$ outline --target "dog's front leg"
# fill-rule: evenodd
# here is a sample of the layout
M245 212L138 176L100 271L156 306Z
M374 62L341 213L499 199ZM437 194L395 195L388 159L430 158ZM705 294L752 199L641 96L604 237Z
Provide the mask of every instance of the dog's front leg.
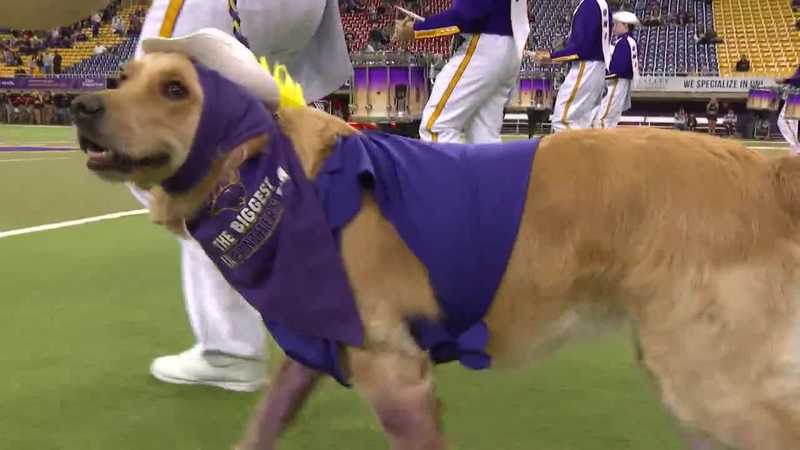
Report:
M321 377L320 373L301 364L287 357L278 374L268 388L268 392L259 403L246 431L245 436L235 448L237 450L275 450L281 433L290 425Z
M439 402L436 398L432 365L426 354L421 353L417 356L411 356L406 353L375 352L353 349L349 350L353 380L357 388L368 400L378 417L391 444L391 450L447 450L447 442L441 427Z

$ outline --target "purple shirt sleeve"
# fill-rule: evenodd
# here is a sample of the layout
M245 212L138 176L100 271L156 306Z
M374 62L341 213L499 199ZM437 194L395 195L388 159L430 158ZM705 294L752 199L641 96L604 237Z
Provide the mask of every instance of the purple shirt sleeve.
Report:
M796 71L791 77L786 80L789 84L795 87L800 87L800 67L799 65Z
M631 58L631 52L629 43L627 39L627 34L617 43L613 53L609 68L607 72L606 79L620 78L633 79L633 68Z
M423 22L415 22L414 26L415 36L418 39L437 37L451 35L459 33L465 28L469 28L482 20L490 14L493 7L496 7L493 0L455 0L451 8L436 15L429 17Z
M586 49L590 49L595 43L589 41L597 34L597 30L600 26L600 10L595 1L585 0L574 14L571 31L568 41L563 49L551 53L551 57L555 62L577 60L585 58Z

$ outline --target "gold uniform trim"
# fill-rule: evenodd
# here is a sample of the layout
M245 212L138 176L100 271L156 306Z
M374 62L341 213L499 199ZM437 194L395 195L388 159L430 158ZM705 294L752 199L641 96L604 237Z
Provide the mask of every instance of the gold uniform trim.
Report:
M554 58L551 60L554 62L565 62L574 61L579 59L579 57L576 53L575 55L570 55Z
M581 84L585 69L586 62L580 61L579 71L575 85L567 101L561 118L561 122L568 128L570 128L569 122L567 120L570 108L576 97Z
M454 90L467 68L476 50L480 37L479 33L472 36L467 51L456 72L447 87L442 97L439 101L433 113L426 124L426 129L432 136L434 142L438 142L438 133L433 133L432 128L440 116Z
M614 98L618 85L619 79L613 79L613 87L609 96L609 99L605 109L605 112L600 120L602 128L605 128L605 122L609 114Z
M169 38L173 36L175 25L184 5L184 0L170 0L169 4L165 13L165 16L159 32L159 36L165 38Z
M416 39L424 39L455 35L461 32L459 26L449 26L451 27L446 27L427 30L415 31L414 34Z

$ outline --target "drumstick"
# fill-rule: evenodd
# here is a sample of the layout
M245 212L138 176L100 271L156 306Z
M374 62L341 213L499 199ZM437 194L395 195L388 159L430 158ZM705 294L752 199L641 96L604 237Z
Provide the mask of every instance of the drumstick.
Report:
M397 5L394 5L394 7L406 15L413 19L417 21L424 22L425 18L409 10Z

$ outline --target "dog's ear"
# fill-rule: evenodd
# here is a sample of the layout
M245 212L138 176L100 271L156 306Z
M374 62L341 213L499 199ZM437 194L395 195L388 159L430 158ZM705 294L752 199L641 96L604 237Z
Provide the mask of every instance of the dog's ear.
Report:
M772 179L779 201L786 211L793 217L800 218L800 157L785 156L770 161L771 166L770 168Z
M348 136L359 132L341 119L314 108L305 107L301 108L282 108L278 113L278 120L283 130L291 140L302 163L307 176L314 177L330 153L337 140L341 136Z
M231 184L239 180L239 167L246 161L260 154L264 149L267 143L267 136L260 136L245 143L232 151L229 156L222 161L221 168L221 178L223 183Z

